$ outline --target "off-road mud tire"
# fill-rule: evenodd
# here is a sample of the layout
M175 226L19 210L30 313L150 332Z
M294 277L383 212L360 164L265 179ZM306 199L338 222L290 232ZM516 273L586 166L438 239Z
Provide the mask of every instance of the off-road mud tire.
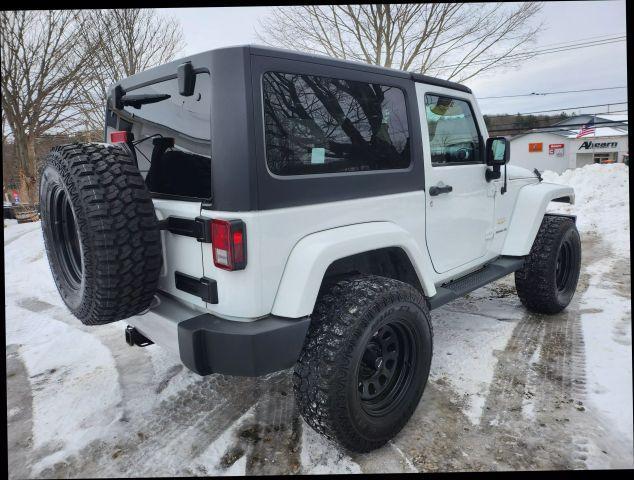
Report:
M515 273L515 282L518 295L523 305L532 312L547 314L556 314L568 306L575 292L579 276L581 261L581 246L579 234L573 219L561 216L545 215L524 267ZM558 285L557 265L563 254L566 256L568 273Z
M427 381L432 355L432 330L429 312L423 297L416 289L405 283L384 277L357 275L342 278L321 292L311 319L311 324L293 376L295 397L302 416L312 428L351 451L368 452L383 445L401 430L410 418L419 402ZM359 390L359 366L369 340L374 339L373 332L391 323L403 321L404 331L410 332L416 355L411 358L410 379L385 415L369 414L363 404Z
M63 300L73 314L86 325L105 324L135 315L148 308L156 291L162 262L161 243L157 220L150 195L130 153L124 147L103 144L75 143L53 148L44 160L41 170L40 191L40 205L44 240L52 275Z

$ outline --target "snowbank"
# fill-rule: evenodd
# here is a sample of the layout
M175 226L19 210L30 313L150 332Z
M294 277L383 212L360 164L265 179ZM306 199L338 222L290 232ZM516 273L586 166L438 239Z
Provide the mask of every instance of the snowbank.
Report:
M551 171L544 171L543 176L544 181L569 185L575 189L576 199L575 205L561 204L551 204L550 211L557 211L563 213L577 214L577 225L581 233L588 232L600 234L603 240L610 245L614 252L629 257L629 167L621 163L603 165L597 164L587 165L581 168L568 170L559 175Z

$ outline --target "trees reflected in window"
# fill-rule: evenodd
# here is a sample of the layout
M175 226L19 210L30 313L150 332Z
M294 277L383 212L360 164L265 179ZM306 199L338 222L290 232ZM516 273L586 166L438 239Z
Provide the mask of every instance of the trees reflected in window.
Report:
M408 168L410 161L410 142L404 94L400 88L318 76L268 72L263 75L263 93L265 128L266 157L269 170L276 175L300 175Z

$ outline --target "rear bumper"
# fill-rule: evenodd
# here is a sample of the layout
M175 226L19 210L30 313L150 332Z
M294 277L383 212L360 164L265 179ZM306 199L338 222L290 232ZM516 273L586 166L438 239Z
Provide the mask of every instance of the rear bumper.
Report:
M288 368L294 365L300 353L309 324L309 318L295 319L287 319L271 316L251 322L241 322L225 320L209 314L204 314L179 323L178 336L181 360L188 368L201 375L216 373L241 376L257 376Z
M292 367L300 354L310 321L309 317L290 319L271 316L252 321L232 321L220 318L208 313L202 314L163 294L159 294L160 304L145 314L128 319L127 322L155 343L170 350L179 355L183 364L191 370L200 375L216 373L239 376L258 376Z

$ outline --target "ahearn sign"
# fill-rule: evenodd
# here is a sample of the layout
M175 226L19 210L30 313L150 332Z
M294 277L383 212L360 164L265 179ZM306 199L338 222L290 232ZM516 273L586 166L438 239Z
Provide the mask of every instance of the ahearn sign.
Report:
M588 149L599 148L615 148L618 146L618 142L602 142L584 141L577 150L585 149L588 150Z

